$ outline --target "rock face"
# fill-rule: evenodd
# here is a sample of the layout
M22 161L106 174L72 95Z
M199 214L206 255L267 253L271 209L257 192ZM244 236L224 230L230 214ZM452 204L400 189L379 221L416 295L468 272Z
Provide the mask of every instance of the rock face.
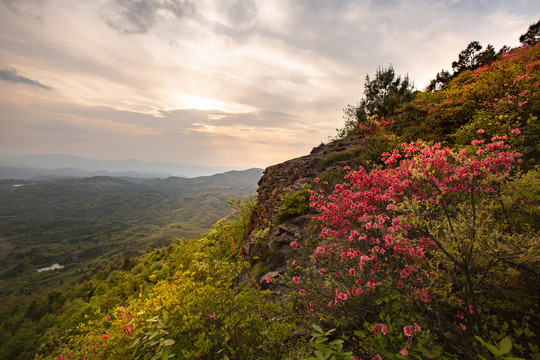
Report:
M270 219L275 219L280 202L280 197L291 190L299 190L304 184L313 182L317 174L317 167L318 159L319 158L309 155L268 167L265 171L259 182L258 197L259 210L257 215L259 220Z
M283 221L278 216L282 196L293 190L298 191L306 184L313 184L315 178L338 172L343 173L343 167L351 164L351 160L359 150L357 138L345 140L339 140L314 148L309 155L294 159L266 168L263 175L259 181L258 196L258 208L256 216L252 221L252 229L242 251L253 264L265 262L264 267L268 272L264 274L260 280L261 285L265 283L268 276L273 278L280 275L285 269L287 260L292 248L289 243L296 241L302 244L309 236L307 229L313 215L313 209L309 209L306 213ZM261 232L266 229L267 235L261 238Z

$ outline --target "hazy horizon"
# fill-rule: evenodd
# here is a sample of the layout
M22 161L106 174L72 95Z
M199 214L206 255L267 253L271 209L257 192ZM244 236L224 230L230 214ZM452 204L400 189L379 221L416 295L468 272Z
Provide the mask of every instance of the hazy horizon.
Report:
M540 2L531 0L453 1L436 2L425 0L377 1L289 1L231 0L223 1L151 0L129 1L110 0L65 2L60 0L0 0L0 154L62 154L99 159L133 159L144 161L243 168L262 168L306 154L343 125L342 109L361 100L365 76L392 64L397 74L407 74L420 90L442 69L451 70L451 63L471 41L477 40L485 47L491 43L497 51L504 45L519 46L518 37L540 18Z
M171 162L159 162L143 161L135 159L97 159L61 154L29 155L19 154L0 154L0 179L28 179L43 176L77 176L87 177L92 176L105 176L158 177L163 178L173 176L190 178L204 176L208 176L233 171L242 171L256 169L263 170L259 168L230 167L224 166L189 165Z

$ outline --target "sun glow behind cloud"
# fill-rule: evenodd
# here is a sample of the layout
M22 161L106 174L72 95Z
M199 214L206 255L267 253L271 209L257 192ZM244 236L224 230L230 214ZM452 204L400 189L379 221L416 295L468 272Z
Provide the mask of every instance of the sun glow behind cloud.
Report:
M245 105L228 103L209 97L189 94L172 91L168 101L171 105L166 106L163 110L166 111L172 111L181 109L196 110L217 110L223 112L237 113L253 111L254 109Z

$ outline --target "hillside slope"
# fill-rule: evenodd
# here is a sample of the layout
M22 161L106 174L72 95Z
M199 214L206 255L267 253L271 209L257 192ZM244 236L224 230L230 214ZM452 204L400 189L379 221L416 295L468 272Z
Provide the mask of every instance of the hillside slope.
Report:
M266 168L259 182L257 201L233 201L234 214L216 224L211 232L191 241L175 240L171 246L107 267L101 274L76 286L1 309L8 316L0 328L1 359L24 359L32 350L39 359L171 358L190 359L304 359L325 358L347 359L538 359L540 259L540 175L533 165L538 164L540 80L540 44L515 49L489 66L460 74L439 93L419 92L390 119L371 116L344 138L316 147L311 154ZM28 345L28 338L39 339Z
M444 91L432 92L417 92L413 100L402 105L393 117L388 119L371 118L356 131L348 136L317 147L308 155L269 167L259 182L257 216L244 251L255 264L267 259L265 265L258 265L276 274L285 271L286 260L292 251L289 245L292 241L308 238L308 225L313 214L313 209L308 208L287 219L280 218L279 210L283 205L282 197L296 192L307 203L310 196L302 188L307 184L315 185L314 178L321 178L321 183L328 182L326 189L331 192L335 184L346 174L345 167L356 169L360 166L369 169L384 164L380 155L404 142L417 141L440 142L444 145L466 147L476 138L481 128L485 139L510 133L511 129L519 129L523 136L512 144L514 149L523 154L524 168L529 170L540 163L540 44L514 49L499 60L473 71L465 71L444 87ZM267 244L258 240L256 235L268 228ZM303 203L299 197L296 204L285 204L285 206L299 206Z

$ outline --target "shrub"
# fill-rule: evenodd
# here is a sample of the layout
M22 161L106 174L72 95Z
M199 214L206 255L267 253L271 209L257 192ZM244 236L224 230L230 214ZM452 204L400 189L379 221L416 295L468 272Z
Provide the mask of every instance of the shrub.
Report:
M404 353L424 357L438 356L468 358L474 353L482 353L482 347L474 336L484 337L492 331L499 330L499 323L515 321L525 329L532 321L527 314L534 312L537 281L523 283L527 277L537 280L538 258L530 255L538 252L538 232L530 228L516 226L507 209L523 207L507 190L520 177L512 172L520 156L506 144L507 136L492 137L491 142L473 140L474 151L443 148L438 144L429 146L419 142L407 144L382 155L386 168L367 171L362 168L347 175L345 183L336 185L333 193L327 197L312 191L311 200L321 215L313 218L320 229L319 242L305 248L312 253L311 261L292 279L299 287L311 312L335 318L342 331L357 329L355 340L350 343L363 357L378 353L388 358L400 358ZM504 294L493 296L488 290L495 285ZM526 345L529 338L515 336L514 341ZM532 354L523 346L518 351L522 354ZM516 297L521 298L518 310L515 305ZM520 133L515 128L513 137ZM519 282L517 289L510 287ZM523 211L532 206L526 204Z
M295 217L305 214L309 206L309 196L308 192L309 186L305 186L299 190L292 190L285 194L281 198L281 203L278 210L278 221L282 222Z

